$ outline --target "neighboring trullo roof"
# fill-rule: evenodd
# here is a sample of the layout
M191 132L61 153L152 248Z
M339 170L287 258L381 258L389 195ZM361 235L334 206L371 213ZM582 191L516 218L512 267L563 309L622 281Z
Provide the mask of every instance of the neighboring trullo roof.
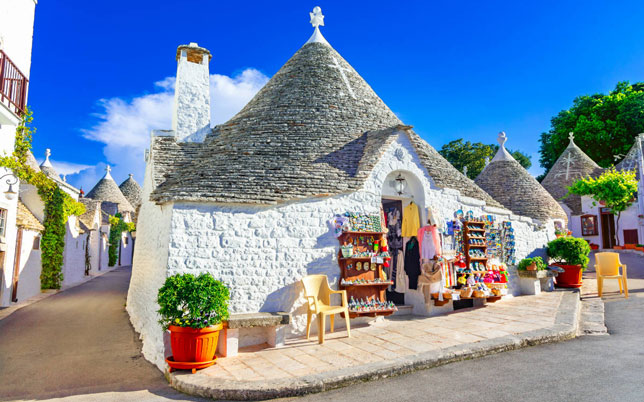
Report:
M493 206L502 206L459 172L429 145L401 122L357 72L326 42L317 28L315 33L305 45L297 51L242 110L227 122L214 128L202 143L179 143L171 136L152 137L151 150L154 183L157 187L150 196L153 201L162 202L181 200L207 202L269 204L303 198L352 192L360 189L388 143L381 138L395 133L399 129L407 132L421 159L437 186L457 189L465 195L483 200ZM388 130L388 135L378 130Z
M23 204L22 200L18 200L18 203L16 219L16 226L18 227L37 232L41 232L44 231L44 227L27 207Z
M58 181L62 181L61 180L60 176L51 163L49 159L49 158L51 154L51 150L47 147L45 154L46 158L45 159L40 166L40 170L45 173L49 177Z
M28 151L27 153L26 160L27 165L32 168L35 172L40 172L41 170L39 165L32 152Z
M644 144L644 133L637 135L634 141L634 145L633 145L625 157L615 166L617 170L635 171L638 181L640 178L640 173L639 164L643 157L642 151L642 147Z
M133 174L129 174L129 178L119 185L119 188L123 194L135 209L141 204L141 198L142 190L140 186L133 177Z
M570 142L567 148L564 150L541 183L544 188L551 194L554 199L564 203L571 209L573 215L582 215L582 209L581 196L572 194L565 197L568 192L567 187L571 186L578 179L590 176L595 177L599 175L603 170L587 155L575 144L573 132L569 136Z
M119 205L119 210L126 212L134 212L134 209L127 199L123 194L116 183L111 176L110 172L111 170L110 166L107 166L105 175L85 197L96 200L113 202Z
M566 214L562 208L552 197L505 149L506 134L501 132L498 139L500 147L497 153L490 163L484 168L475 181L479 186L507 208L516 214L530 217L544 222L550 219L566 219Z

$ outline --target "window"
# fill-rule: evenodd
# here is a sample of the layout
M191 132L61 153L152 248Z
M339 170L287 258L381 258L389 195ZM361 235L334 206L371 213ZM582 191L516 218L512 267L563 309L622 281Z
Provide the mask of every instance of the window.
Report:
M582 215L581 218L581 222L582 236L593 236L598 235L598 231L597 216L595 215Z
M124 244L127 245L128 245L128 237L126 236L124 240Z
M36 236L34 239L33 244L33 250L39 250L40 248L40 236Z
M5 235L6 230L7 210L5 209L0 208L0 237L4 237Z

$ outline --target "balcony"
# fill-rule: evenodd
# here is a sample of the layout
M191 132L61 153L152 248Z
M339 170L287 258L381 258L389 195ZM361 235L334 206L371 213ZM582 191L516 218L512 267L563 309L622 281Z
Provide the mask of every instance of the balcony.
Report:
M20 116L24 114L26 105L26 100L28 80L5 53L4 51L0 50L0 101L7 106L16 114Z

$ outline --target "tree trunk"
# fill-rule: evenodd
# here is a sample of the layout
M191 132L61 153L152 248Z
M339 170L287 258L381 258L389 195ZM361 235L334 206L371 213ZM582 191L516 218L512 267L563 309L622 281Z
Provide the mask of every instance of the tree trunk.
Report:
M619 221L621 216L621 212L618 212L617 217L616 225L615 230L615 237L616 245L620 245L619 240Z

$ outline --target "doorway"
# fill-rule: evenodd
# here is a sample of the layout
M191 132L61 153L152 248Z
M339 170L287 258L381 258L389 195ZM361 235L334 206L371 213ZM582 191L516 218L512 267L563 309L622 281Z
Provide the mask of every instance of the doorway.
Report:
M615 243L615 223L614 216L608 208L601 208L601 225L603 248L606 249L610 249L614 247Z

